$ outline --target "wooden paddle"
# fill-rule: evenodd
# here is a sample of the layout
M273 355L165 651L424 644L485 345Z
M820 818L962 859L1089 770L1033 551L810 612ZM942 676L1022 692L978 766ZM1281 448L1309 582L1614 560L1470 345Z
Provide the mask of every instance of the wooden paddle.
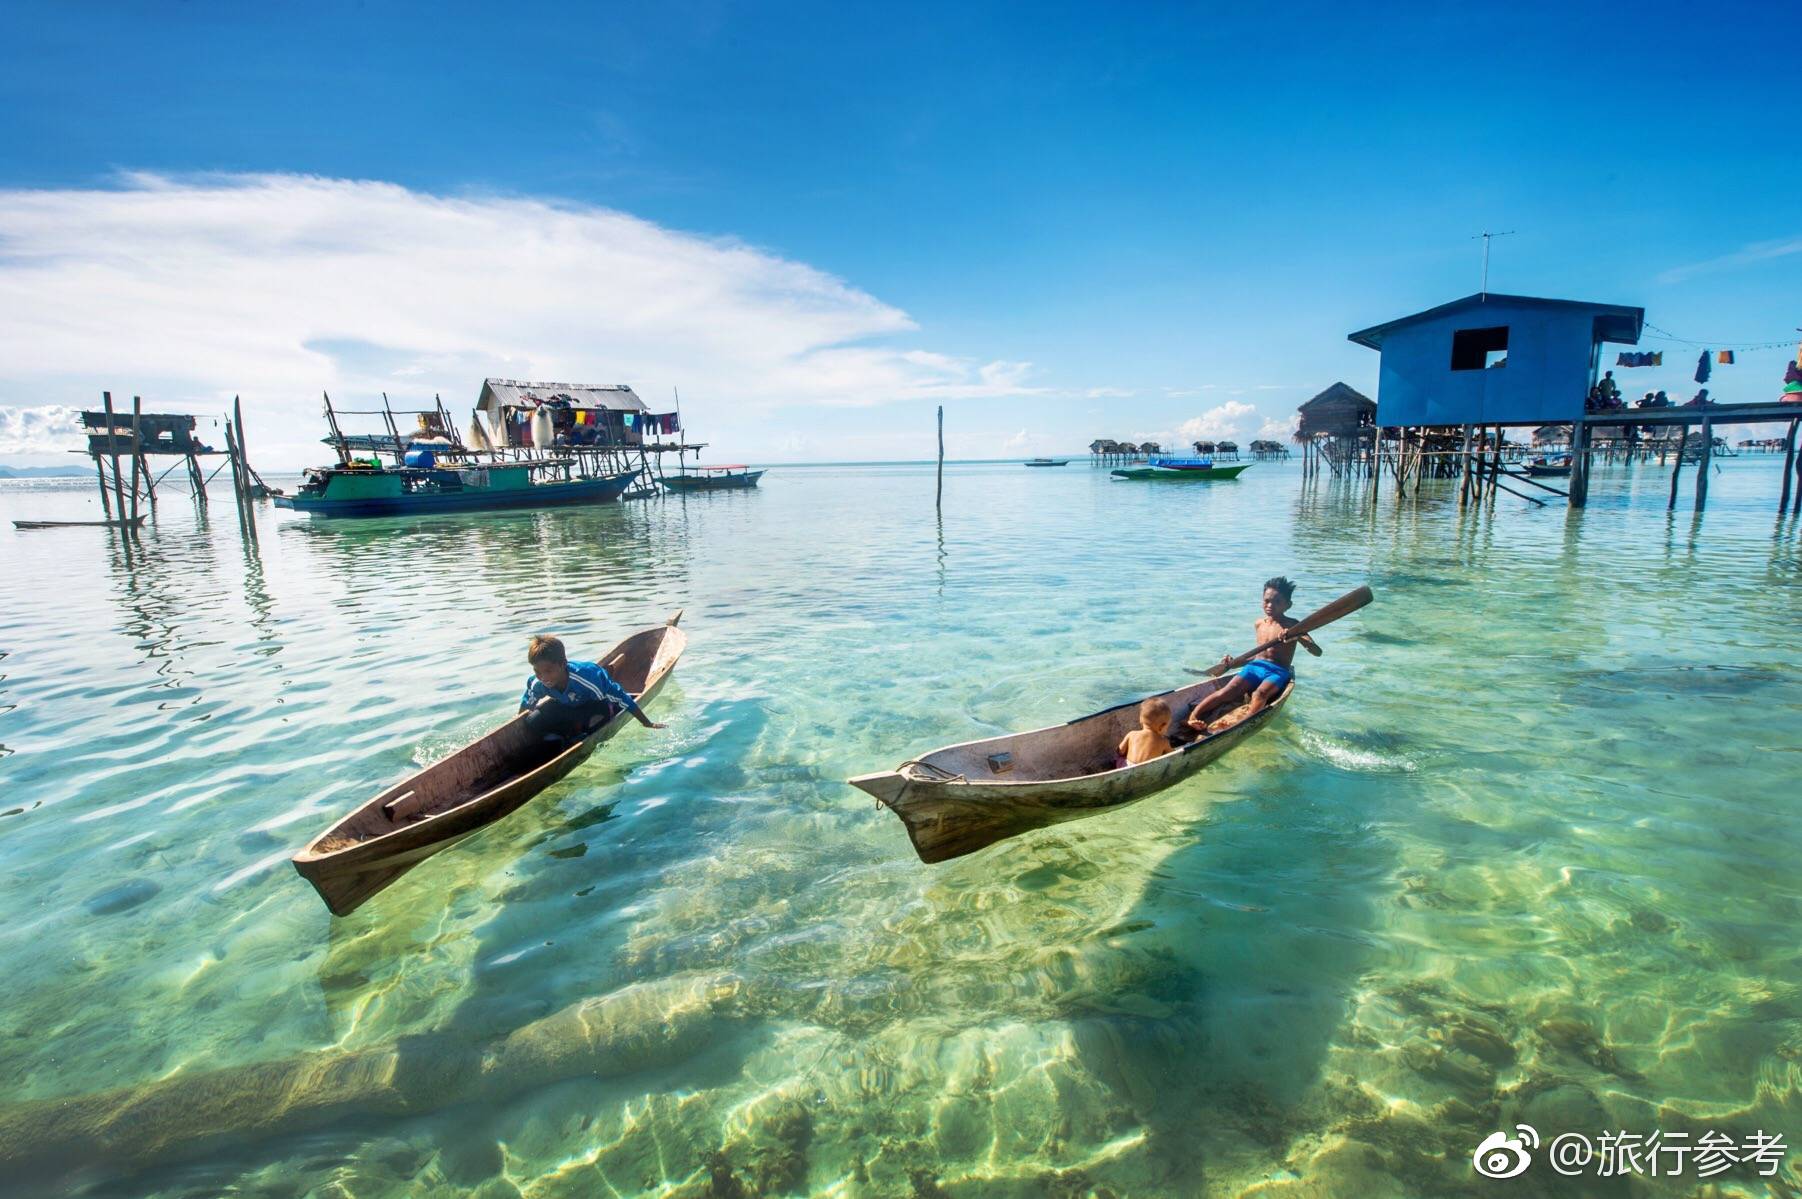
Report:
M1280 637L1264 643L1247 652L1202 671L1190 671L1210 677L1217 677L1229 670L1239 668L1269 649L1288 641L1294 641L1305 635L1371 603L1374 597L1369 586L1360 586L1297 622Z

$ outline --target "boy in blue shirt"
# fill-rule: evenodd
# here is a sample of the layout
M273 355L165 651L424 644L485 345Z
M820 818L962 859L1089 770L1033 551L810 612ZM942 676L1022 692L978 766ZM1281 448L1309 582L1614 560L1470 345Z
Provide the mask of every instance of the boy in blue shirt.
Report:
M554 636L542 635L531 637L527 656L533 672L520 702L520 712L528 712L528 727L548 738L579 739L624 708L648 728L661 729L667 726L649 719L625 690L597 663L568 660L563 642Z

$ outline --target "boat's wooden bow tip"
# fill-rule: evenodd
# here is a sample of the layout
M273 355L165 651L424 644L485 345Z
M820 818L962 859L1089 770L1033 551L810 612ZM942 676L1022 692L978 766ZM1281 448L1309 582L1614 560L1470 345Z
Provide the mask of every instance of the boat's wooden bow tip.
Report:
M890 771L883 771L854 777L847 780L849 784L870 794L883 803L891 804L898 799L907 786L907 780L900 774Z
M677 627L686 609L678 609L665 621L666 627Z

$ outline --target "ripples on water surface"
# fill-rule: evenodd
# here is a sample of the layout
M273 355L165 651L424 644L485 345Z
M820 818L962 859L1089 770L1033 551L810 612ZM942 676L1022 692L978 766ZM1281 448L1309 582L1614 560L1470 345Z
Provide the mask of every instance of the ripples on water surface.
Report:
M937 523L930 466L775 469L760 490L566 512L324 524L263 511L259 551L244 548L225 495L204 519L173 493L129 566L104 530L0 531L0 864L7 999L0 1015L0 1190L121 1196L286 1195L1443 1195L1472 1189L1470 1150L1497 1127L1777 1130L1802 1143L1802 964L1798 964L1798 530L1774 519L1775 465L1741 459L1716 478L1705 519L1663 511L1664 474L1645 468L1604 473L1586 514L1501 500L1495 513L1459 515L1449 489L1400 503L1262 464L1236 484L1136 487L1087 468L952 467ZM917 863L900 824L841 781L943 743L1062 720L1185 679L1184 668L1245 647L1264 577L1298 575L1297 613L1368 580L1378 604L1327 632L1284 722L1191 782L1121 813L1033 834L938 868ZM682 606L692 641L651 733L634 728L511 819L418 869L351 918L333 922L285 858L332 817L504 716L524 676L524 635L549 628L594 651ZM4 516L92 518L91 482L7 485ZM1718 1179L1724 1195L1768 1192L1744 1169ZM1696 1194L1694 1178L1653 1183L1656 1193Z

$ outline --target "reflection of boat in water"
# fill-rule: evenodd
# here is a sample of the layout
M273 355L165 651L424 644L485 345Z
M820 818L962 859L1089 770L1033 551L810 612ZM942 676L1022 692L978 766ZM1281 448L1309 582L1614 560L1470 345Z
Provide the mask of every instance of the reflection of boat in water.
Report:
M1031 467L1059 467L1068 465L1070 459L1033 458L1025 461L1024 465Z
M1116 469L1111 472L1114 477L1136 480L1181 481L1226 480L1233 479L1254 464L1246 463L1223 466L1216 465L1211 458L1182 459L1154 457L1146 467Z
M532 474L543 466L561 466L559 462L542 463L502 461L493 463L388 467L345 467L308 471L306 483L293 495L275 495L276 506L321 516L358 517L516 508L553 507L610 502L622 495L638 475L637 471L594 478L535 480ZM417 453L408 456L421 462Z
M292 859L297 871L313 885L334 915L346 916L419 863L506 816L574 769L633 717L623 709L579 742L547 742L527 728L524 713L437 763L388 788L333 825ZM643 708L655 695L674 668L686 644L677 613L665 624L638 632L610 650L600 662Z
M902 819L921 861L931 863L959 857L1020 833L1126 806L1188 778L1273 721L1294 689L1293 681L1259 713L1162 756L1133 766L1114 766L1117 745L1140 721L1137 700L1059 725L936 749L891 771L859 776L848 781L886 805ZM1171 727L1177 729L1197 701L1234 680L1228 675L1185 686L1163 695L1172 711Z
M743 465L718 466L689 468L689 472L662 476L660 482L670 491L687 492L754 488L765 470L754 471Z

